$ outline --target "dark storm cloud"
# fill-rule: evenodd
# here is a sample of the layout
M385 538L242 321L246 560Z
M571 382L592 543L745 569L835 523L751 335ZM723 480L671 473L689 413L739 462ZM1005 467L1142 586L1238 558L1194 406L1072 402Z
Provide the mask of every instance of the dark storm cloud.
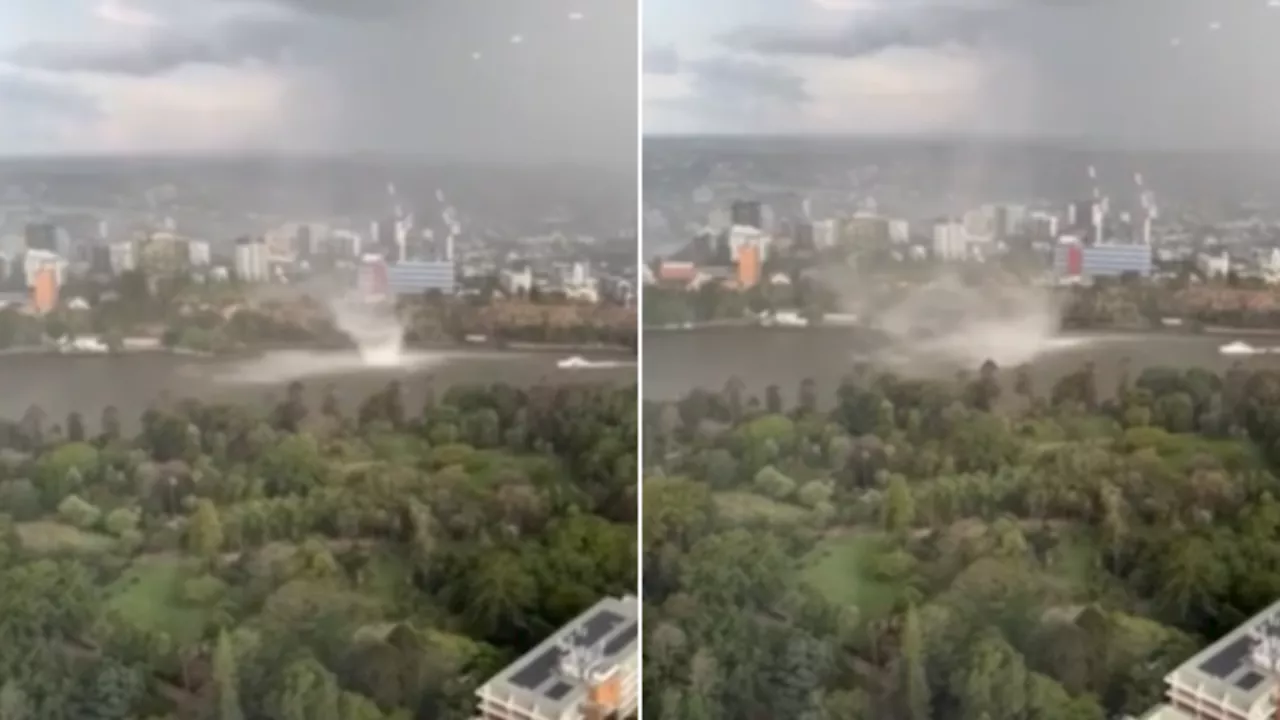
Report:
M292 120L307 143L327 150L430 154L493 160L559 160L634 166L638 86L637 7L633 1L581 2L574 0L433 0L427 3L410 0L259 0L261 11L215 27L182 31L163 27L149 38L131 45L46 45L22 47L9 58L14 64L56 71L89 71L155 76L193 64L237 66L252 61L273 66L290 81ZM572 20L570 13L585 13L585 18Z
M386 18L405 13L426 4L418 0L264 0L264 4L273 6L303 15L309 15L358 20Z
M875 16L861 17L842 26L817 28L804 28L777 26L745 26L724 34L719 40L733 50L768 55L813 56L841 58L853 58L871 55L893 48L929 48L953 44L974 45L982 39L990 23L999 19L1000 11L987 8L965 8L943 7L926 12L912 11L889 11Z
M654 75L673 75L680 72L681 66L680 57L676 48L672 45L645 46L642 60L644 73Z
M6 116L10 118L25 115L34 115L44 118L52 116L81 119L98 117L100 110L99 106L90 96L56 83L43 81L26 76L8 73L0 73L0 103L7 109Z
M4 131L7 151L31 151L61 147L67 140L66 134L86 122L98 119L101 115L101 108L93 98L62 84L16 74L0 72L0 106L5 108Z
M798 105L810 99L803 78L791 71L775 65L752 60L724 57L716 57L687 63L687 70L692 74L694 94L713 103L753 103L758 101L777 102Z
M1267 0L1117 0L1106 2L1036 0L897 2L886 0L876 9L830 15L841 20L823 27L756 24L727 30L717 38L728 50L780 62L793 58L841 60L862 58L897 49L932 51L966 49L967 62L981 62L987 74L982 100L991 108L964 131L1068 135L1108 142L1150 144L1178 147L1240 145L1280 146L1280 129L1272 120L1280 115L1280 94L1270 91L1275 68L1280 66L1280 8L1271 8Z
M290 47L297 44L304 36L304 24L299 21L260 18L233 21L201 31L177 31L169 29L151 34L140 42L127 44L107 43L37 43L19 47L6 60L15 66L58 72L91 72L143 76L161 75L188 65L236 65L250 61L273 63L282 60Z

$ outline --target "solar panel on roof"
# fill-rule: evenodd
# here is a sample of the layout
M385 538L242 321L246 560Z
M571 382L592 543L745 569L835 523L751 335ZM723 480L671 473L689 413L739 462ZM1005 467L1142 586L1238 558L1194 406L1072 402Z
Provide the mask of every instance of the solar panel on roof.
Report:
M509 682L513 685L529 690L533 690L543 684L550 677L557 667L559 661L560 653L559 648L550 648L531 660L516 672L510 676Z
M606 644L604 651L604 656L612 656L620 652L628 645L635 641L638 631L638 622L633 621L629 625L625 627Z
M580 646L587 647L594 646L615 629L625 618L616 612L609 610L600 610L590 617L580 625L574 636Z
M1249 654L1252 644L1250 638L1244 636L1234 641L1204 662L1199 665L1199 669L1206 674L1211 675L1220 679L1224 679L1235 671Z
M572 690L572 686L564 682L556 682L545 694L550 700L557 701L562 699Z
M1242 677L1236 682L1236 686L1245 691L1251 690L1261 683L1264 678L1262 675L1254 671L1250 671Z

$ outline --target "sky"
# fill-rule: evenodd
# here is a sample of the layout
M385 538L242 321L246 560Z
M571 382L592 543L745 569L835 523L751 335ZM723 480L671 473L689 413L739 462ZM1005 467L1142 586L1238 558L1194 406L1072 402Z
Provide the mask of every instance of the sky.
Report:
M1280 147L1280 94L1274 81L1280 71L1280 0L697 0L644 0L644 130L650 134L905 134L1046 137L1176 148Z
M638 10L634 2L599 0L46 0L0 4L0 155L201 152L406 153L480 160L550 161L635 166L638 108Z

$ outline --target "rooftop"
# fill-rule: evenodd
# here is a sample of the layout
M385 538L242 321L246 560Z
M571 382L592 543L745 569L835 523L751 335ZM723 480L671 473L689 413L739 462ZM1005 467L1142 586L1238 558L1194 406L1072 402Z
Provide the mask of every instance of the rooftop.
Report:
M581 702L587 693L587 687L562 673L561 661L565 648L571 646L588 650L600 669L606 671L620 664L625 657L635 654L637 648L639 603L635 595L622 598L604 598L483 685L477 692L481 696L495 697L528 710L530 715L558 717L568 708Z
M1181 665L1165 678L1170 686L1213 699L1220 705L1246 715L1253 715L1258 703L1266 702L1276 689L1276 681L1271 678L1267 665L1276 665L1280 659L1280 640L1260 641L1261 637L1277 638L1280 633L1280 601L1277 601ZM1167 720L1178 715L1155 715L1151 720Z

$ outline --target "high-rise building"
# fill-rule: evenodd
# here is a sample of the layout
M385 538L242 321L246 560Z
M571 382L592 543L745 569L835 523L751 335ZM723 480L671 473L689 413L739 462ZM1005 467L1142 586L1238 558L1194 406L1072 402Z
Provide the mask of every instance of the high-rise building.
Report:
M833 219L826 219L813 222L814 240L815 246L820 249L833 247L838 241L839 230L837 222Z
M730 211L730 225L745 226L763 230L765 226L764 210L761 202L753 200L737 200L732 203Z
M411 261L387 265L387 282L390 293L398 296L420 294L434 290L447 294L453 293L456 288L456 268L453 262L446 261Z
M399 260L399 250L398 221L393 218L380 220L375 223L375 234L374 241L375 251L392 260Z
M196 240L189 240L187 244L188 260L189 267L207 267L211 262L211 249L208 242Z
M1117 277L1130 273L1146 276L1153 272L1153 257L1151 247L1143 245L1084 245L1075 237L1056 246L1054 254L1054 271L1061 278L1093 279L1099 277Z
M110 244L108 248L111 271L117 274L137 269L138 263L138 255L135 241L127 240Z
M635 716L637 709L638 681L638 623L639 603L635 595L622 598L605 598L479 688L476 720L619 720Z
M40 314L48 313L57 307L60 283L59 271L51 262L42 265L35 271L31 285L33 308Z
M844 234L849 244L855 247L877 247L889 244L890 238L889 219L866 211L860 211L847 221Z
M759 259L762 264L768 259L768 251L772 239L754 226L740 225L735 225L727 232L727 241L730 263L737 263L742 247L752 246L758 249Z
M738 255L737 278L740 287L744 289L754 287L760 280L761 273L760 246L750 245L742 247Z
M969 237L963 222L947 219L935 223L933 231L933 254L938 259L948 261L958 261L967 259L969 255Z
M315 253L312 230L310 225L304 223L299 225L296 231L294 245L296 251L300 257L309 257Z
M270 264L267 245L262 239L254 238L242 238L236 241L234 256L234 265L237 278L243 282L266 282L270 275Z
M806 251L812 250L816 248L815 237L815 228L812 222L805 221L796 224L792 234L795 248L799 250Z
M32 250L41 250L54 253L58 252L58 235L56 226L51 223L29 223L25 226L24 237L27 249Z
M894 244L907 244L910 240L910 225L908 220L902 219L890 219L888 222L888 233L890 242Z

